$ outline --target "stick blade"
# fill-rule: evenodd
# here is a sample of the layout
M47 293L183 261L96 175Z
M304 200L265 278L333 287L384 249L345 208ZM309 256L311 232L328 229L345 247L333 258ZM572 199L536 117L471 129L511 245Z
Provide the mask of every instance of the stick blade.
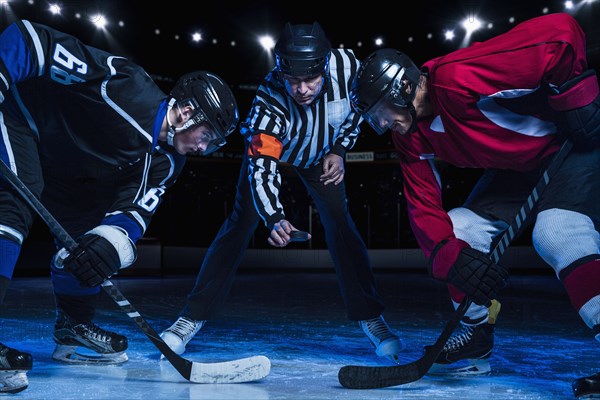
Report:
M418 362L413 362L405 365L393 366L345 366L340 369L338 375L338 379L341 385L347 388L354 389L371 389L395 386L412 382L420 379L424 375L419 367Z
M401 385L419 380L424 376L417 362L413 362L409 364L390 367L374 367L358 365L347 365L341 368L338 374L338 379L343 387L350 389L373 389Z
M271 364L270 360L265 356L259 355L235 360L213 363L204 363L192 362L192 368L189 381L196 383L210 383L221 384L251 382L265 378L270 372Z

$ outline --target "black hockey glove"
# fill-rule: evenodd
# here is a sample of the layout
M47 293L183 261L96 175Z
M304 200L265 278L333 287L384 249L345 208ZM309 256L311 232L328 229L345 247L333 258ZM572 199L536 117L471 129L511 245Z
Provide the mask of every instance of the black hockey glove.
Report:
M566 139L571 139L576 146L580 148L592 148L600 146L600 92L597 78L594 70L587 70L580 75L566 82L557 89L555 94L551 95L548 100L550 105L556 112L556 123L559 133L563 135Z
M461 250L454 264L448 272L447 281L463 292L472 299L474 303L488 307L491 307L491 300L495 299L499 291L506 286L506 282L508 278L508 271L504 268L492 262L484 253L469 247Z
M466 242L457 238L450 238L439 243L432 252L429 265L432 276L453 285L472 299L475 303L489 307L497 292L505 286L509 271L494 263L483 253L474 249Z
M105 238L95 234L85 234L81 239L77 247L63 262L64 268L70 272L80 280L86 286L92 287L100 284L113 275L120 269L121 265L119 255L115 247Z

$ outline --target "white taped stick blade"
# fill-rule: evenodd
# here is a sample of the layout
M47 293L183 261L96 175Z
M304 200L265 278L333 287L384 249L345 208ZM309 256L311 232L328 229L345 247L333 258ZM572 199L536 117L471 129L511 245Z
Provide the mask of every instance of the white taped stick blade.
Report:
M271 364L269 359L264 356L255 356L231 361L212 363L203 363L193 362L190 379L191 382L198 383L214 383L219 384L251 382L265 378L270 372Z

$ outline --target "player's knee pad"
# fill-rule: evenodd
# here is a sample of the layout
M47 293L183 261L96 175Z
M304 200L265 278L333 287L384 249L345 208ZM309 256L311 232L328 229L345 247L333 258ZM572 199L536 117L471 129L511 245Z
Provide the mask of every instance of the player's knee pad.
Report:
M532 234L533 246L545 262L552 266L558 276L561 270L583 257L600 252L600 235L596 229L592 220L587 216L578 212L555 208L542 211L538 214Z
M490 250L490 245L494 237L504 230L507 226L506 222L498 220L498 221L489 220L479 215L465 207L457 207L448 212L453 224L453 231L456 237L468 243L473 248L487 254Z
M591 254L577 260L560 271L559 277L563 284L568 294L573 307L577 310L580 316L583 320L590 328L595 329L600 326L600 254Z

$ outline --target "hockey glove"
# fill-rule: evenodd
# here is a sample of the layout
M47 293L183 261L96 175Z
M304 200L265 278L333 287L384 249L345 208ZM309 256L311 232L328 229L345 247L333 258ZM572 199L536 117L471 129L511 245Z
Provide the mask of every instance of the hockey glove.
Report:
M134 262L136 257L136 249L133 243L122 229L114 226L101 225L83 235L74 251L65 258L62 262L63 267L74 275L86 286L92 287L100 284L113 275L121 268L126 268ZM61 249L58 254L64 253Z
M453 239L441 243L434 252L432 256L432 275L436 278L450 283L470 297L474 303L488 307L491 307L491 300L495 299L499 290L506 286L506 282L508 278L508 270L494 263L483 253L470 247L467 243L459 239Z
M578 76L568 81L555 90L556 94L549 96L548 102L552 109L556 110L556 124L560 134L564 135L566 139L571 139L576 146L582 148L591 148L600 146L600 92L598 82L595 71L590 69Z

